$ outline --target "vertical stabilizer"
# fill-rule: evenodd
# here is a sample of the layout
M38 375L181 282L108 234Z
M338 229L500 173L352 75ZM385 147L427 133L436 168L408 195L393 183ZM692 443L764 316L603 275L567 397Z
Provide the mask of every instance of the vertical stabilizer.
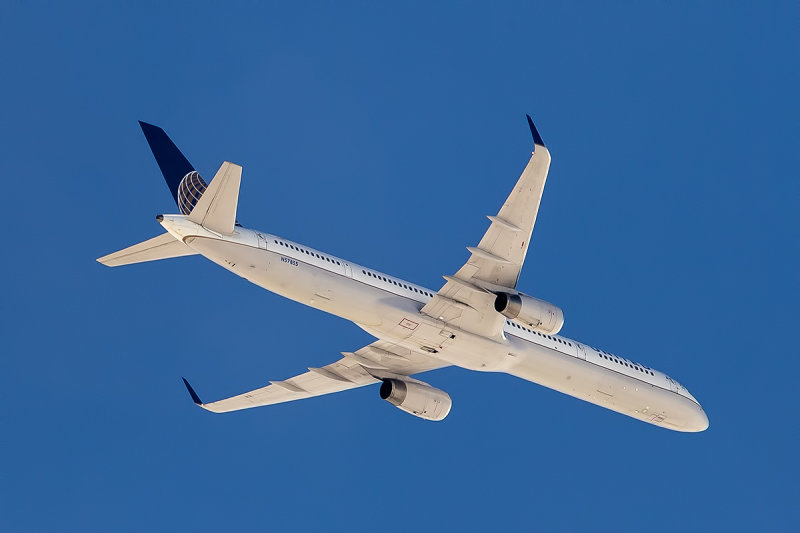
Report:
M195 170L191 164L167 135L162 128L140 121L140 126L176 203L180 206L179 197L179 187L184 177Z

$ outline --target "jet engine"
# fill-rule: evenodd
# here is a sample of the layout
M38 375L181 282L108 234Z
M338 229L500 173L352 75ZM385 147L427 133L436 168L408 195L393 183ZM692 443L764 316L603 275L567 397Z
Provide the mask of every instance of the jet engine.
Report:
M563 310L550 303L524 294L511 294L502 292L497 294L495 301L495 310L513 321L544 334L557 334L563 326L564 320Z
M384 379L380 389L380 397L404 411L421 418L434 421L442 421L449 413L452 405L452 401L449 395L443 391L424 384L393 379Z

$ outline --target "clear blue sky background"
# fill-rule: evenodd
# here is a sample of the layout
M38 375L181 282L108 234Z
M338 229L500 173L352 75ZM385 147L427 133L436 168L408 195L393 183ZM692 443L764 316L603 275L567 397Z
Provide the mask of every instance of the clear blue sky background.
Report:
M0 531L326 530L790 530L798 525L798 319L799 13L798 3L597 3L383 4L306 3L290 7L257 3L118 6L7 1L0 8L0 168L3 183L2 340L0 355ZM153 216L176 209L136 122L139 118L163 126L207 179L226 158L245 166L238 217L246 224L434 288L461 265L516 180L532 148L524 114L531 112L554 158L520 288L566 309L564 334L666 371L687 386L705 406L712 424L706 433L689 435L664 431L509 376L445 369L425 378L454 397L453 411L444 423L427 423L381 402L375 388L217 417L193 406L179 378L185 374L208 400L242 392L326 363L372 340L352 324L265 292L197 257L108 270L93 259L161 232Z

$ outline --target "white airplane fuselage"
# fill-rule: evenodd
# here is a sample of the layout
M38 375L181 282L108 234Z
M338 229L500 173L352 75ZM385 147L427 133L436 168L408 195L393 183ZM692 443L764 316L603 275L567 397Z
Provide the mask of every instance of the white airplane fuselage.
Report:
M684 432L704 431L708 426L708 418L699 403L685 388L665 374L570 339L555 335L544 335L507 320L502 338L495 340L455 328L420 311L436 292L276 236L237 226L233 235L220 235L190 221L184 215L163 215L161 223L167 231L203 256L260 287L290 299L351 321L375 337L427 355L441 363L478 371L507 373L657 426Z

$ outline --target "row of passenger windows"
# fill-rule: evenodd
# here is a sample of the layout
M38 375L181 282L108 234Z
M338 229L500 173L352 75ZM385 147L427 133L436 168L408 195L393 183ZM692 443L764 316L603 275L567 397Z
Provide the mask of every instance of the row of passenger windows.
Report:
M534 330L529 329L518 324L510 321L506 321L507 324L517 328L550 340L572 347L571 343L567 341L564 341L559 338L540 333Z
M654 376L654 373L650 369L642 367L636 364L618 358L601 350L597 349L596 350L601 357L608 360L650 375ZM508 325L518 328L541 337L549 339L572 347L571 342L565 341L557 337L553 337L524 327L514 322L506 321Z
M616 363L632 369L654 376L654 373L650 369L644 368L638 365L616 357L601 350L596 350L602 358Z
M338 265L342 265L339 261L325 256L318 253L309 251L287 243L282 242L284 241L275 240L274 242L280 245L294 250L329 262Z
M403 283L398 282L381 275L376 274L362 269L362 273L367 276L381 280L387 283L393 284L399 287L402 287L408 290L431 297L435 296L428 292Z
M432 298L434 295L426 291L418 289L412 286L392 280L383 276L362 269L363 274L406 289ZM602 358L653 376L655 375L650 369L643 368L638 365L620 359L601 350L596 350ZM329 262L341 266L339 261L320 254L303 249L276 239L273 241L277 244L294 250ZM572 347L571 342L561 340L560 338L550 336L524 327L514 322L506 321L508 325L515 327L547 339Z
M412 286L392 280L383 276L362 269L362 273L366 275L383 281L433 298L434 295L426 291L418 289ZM597 350L600 356L605 359L653 376L655 375L650 369L643 368L638 365L620 359L601 350ZM329 262L341 266L339 261L320 254L306 250L279 240L273 240L277 244L294 250ZM571 342L565 341L559 338L544 334L538 332L524 327L514 322L507 321L508 325L568 346L572 347Z

